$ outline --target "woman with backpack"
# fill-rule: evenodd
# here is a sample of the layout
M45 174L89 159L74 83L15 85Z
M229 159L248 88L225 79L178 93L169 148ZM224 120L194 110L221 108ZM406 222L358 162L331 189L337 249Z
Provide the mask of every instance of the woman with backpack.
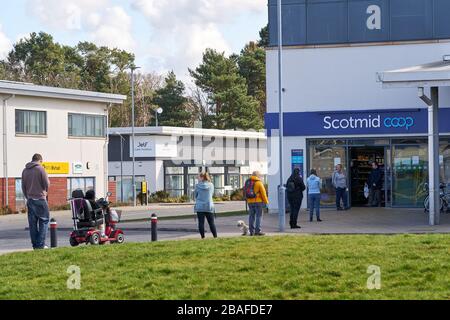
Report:
M293 173L287 181L286 185L287 189L287 196L290 207L290 225L291 229L298 229L302 228L298 225L298 217L301 207L303 199L303 193L306 188L303 179L300 174L300 169L296 168Z
M316 216L318 222L323 222L320 218L320 213L321 191L321 187L322 181L317 175L317 171L313 168L310 175L307 180L308 194L308 204L310 216L310 222L313 222L314 210L316 210Z
M199 182L196 186L195 193L195 199L196 201L194 209L197 214L199 231L203 240L205 237L205 219L207 220L214 238L217 238L217 232L215 224L215 211L213 199L214 190L214 186L211 182L211 179L208 173L201 173L199 176Z

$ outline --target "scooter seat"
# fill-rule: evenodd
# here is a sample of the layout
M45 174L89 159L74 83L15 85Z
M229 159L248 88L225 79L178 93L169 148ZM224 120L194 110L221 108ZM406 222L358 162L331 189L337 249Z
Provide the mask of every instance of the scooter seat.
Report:
M99 226L103 224L103 219L97 219L99 220L85 221L79 221L77 224L78 228L94 228Z

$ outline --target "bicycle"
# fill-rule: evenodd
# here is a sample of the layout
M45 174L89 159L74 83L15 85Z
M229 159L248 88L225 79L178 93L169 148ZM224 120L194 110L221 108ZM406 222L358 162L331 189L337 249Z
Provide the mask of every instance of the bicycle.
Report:
M440 187L440 211L443 213L448 213L450 208L450 193L447 192L447 186L441 182ZM429 194L428 195L424 200L424 205L425 213L429 213L429 197L430 199L429 192L429 185L426 183L424 187L425 191Z

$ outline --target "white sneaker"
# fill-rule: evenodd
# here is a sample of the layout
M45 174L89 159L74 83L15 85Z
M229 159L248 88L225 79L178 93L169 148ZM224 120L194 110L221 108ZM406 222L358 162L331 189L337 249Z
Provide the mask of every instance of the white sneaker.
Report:
M49 247L48 246L44 246L44 249L49 249Z

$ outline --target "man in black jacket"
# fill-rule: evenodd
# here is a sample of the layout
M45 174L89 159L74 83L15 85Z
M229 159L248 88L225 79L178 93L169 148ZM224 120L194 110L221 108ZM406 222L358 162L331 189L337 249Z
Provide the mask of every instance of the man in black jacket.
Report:
M290 223L291 229L298 229L302 228L298 225L298 218L299 212L301 208L303 197L303 193L306 188L303 179L300 174L300 169L296 168L293 173L288 180L286 184L288 201L290 206Z
M372 165L372 170L369 176L369 178L368 183L370 192L369 195L369 206L376 207L382 206L381 205L381 200L382 178L382 173L379 167L377 162L373 162Z

